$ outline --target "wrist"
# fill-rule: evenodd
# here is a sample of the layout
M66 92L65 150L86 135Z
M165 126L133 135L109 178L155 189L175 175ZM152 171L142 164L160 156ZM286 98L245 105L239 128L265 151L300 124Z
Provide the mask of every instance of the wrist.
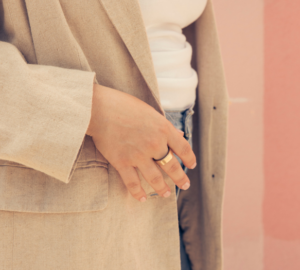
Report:
M91 109L91 115L89 124L87 129L86 134L90 136L93 136L94 124L94 109L96 97L95 97L97 92L97 88L100 86L96 83L94 83L93 88L92 104Z

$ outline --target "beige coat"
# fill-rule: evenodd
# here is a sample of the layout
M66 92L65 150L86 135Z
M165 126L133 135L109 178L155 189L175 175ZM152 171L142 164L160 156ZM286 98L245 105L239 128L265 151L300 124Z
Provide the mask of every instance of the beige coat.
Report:
M172 195L167 199L151 195L154 191L141 176L142 184L148 195L147 203L141 204L130 196L117 172L95 148L91 137L85 135L90 118L93 81L132 94L151 105L162 114L156 79L138 0L0 0L0 209L0 270L122 270L180 270L178 226L178 213L184 234L185 245L194 270L220 270L222 265L221 246L221 219L226 147L228 97L226 90L212 6L210 0L202 17L184 30L193 48L193 64L199 74L199 84L193 136L194 149L197 155L198 167L189 174L192 184L190 190L181 192L178 204L178 212L173 182L164 174L165 179L172 188Z

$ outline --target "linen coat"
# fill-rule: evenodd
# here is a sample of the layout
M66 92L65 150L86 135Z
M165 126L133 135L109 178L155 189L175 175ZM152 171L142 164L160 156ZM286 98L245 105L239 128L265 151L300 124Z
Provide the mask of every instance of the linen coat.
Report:
M165 181L170 185L173 194L168 198L162 198L154 195L154 189L139 175L149 199L143 204L133 199L125 187L118 173L95 147L91 137L85 134L90 120L93 86L94 82L131 94L153 106L159 113L164 114L160 103L156 77L138 0L0 0L0 270L67 270L121 270L180 270L178 215L185 245L193 270L220 270L222 266L221 221L223 189L225 173L228 98L225 83L212 5L210 0L204 12L196 22L183 30L193 48L193 65L199 76L198 96L194 121L193 142L198 165L190 174L191 189L182 191L177 205L174 183L164 174Z

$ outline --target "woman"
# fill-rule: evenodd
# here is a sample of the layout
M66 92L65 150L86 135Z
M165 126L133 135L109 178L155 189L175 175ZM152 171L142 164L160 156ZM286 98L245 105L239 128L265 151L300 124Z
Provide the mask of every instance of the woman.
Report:
M180 269L178 214L183 243L191 265L184 265L193 269L221 269L221 212L225 163L227 104L227 97L215 28L211 3L207 4L204 12L195 22L184 29L184 33L192 46L195 66L199 80L197 105L193 133L194 153L188 142L164 116L165 112L160 99L156 66L149 44L151 40L147 34L143 3L136 0L97 0L89 1L73 0L12 1L1 0L0 71L1 116L0 149L0 213L1 241L0 264L3 269L111 269ZM192 169L188 178L172 154L172 150L182 160L183 166ZM175 184L183 190L179 194L177 211Z

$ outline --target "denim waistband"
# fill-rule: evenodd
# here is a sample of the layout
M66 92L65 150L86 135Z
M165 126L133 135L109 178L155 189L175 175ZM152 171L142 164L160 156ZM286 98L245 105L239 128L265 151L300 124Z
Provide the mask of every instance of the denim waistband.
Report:
M165 111L166 117L175 127L176 128L183 131L184 132L184 136L189 142L191 145L192 129L192 116L194 113L194 109L193 111L194 105L194 103L192 106L187 109L180 111L169 111L167 110Z

